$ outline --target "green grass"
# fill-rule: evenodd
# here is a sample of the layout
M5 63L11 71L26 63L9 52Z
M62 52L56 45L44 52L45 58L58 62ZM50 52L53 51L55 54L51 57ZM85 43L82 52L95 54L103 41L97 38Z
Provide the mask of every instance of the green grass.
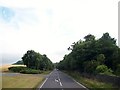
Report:
M1 76L3 77L0 76L1 79L2 77L1 81L2 79L2 82L0 82L0 86L2 83L2 88L27 88L31 88L31 90L37 90L34 88L37 88L44 80L45 79L44 76L45 75L49 74L51 71L40 71L43 73L39 74L21 74L14 76ZM4 65L6 66L1 66L0 69L3 73L4 71L9 73L8 68L12 66L16 67L17 66L23 66L21 65ZM11 71L10 73L12 73ZM2 89L4 90L6 89Z
M66 73L72 77L77 81L82 84L88 88L90 88L90 90L99 90L97 89L108 90L106 89L110 90L114 90L115 87L111 85L113 84L108 83L100 82L94 79L93 81L93 79L89 79L81 76L80 73L76 72L64 72Z
M43 75L47 75L47 74L51 73L50 69L49 71L43 71L42 73Z
M39 76L41 75L36 75L28 74L30 75L24 74L25 75L21 74L20 75L14 76L2 76L2 88L35 88L39 85L41 84L44 79L44 77Z
M2 76L0 76L0 90L2 89Z

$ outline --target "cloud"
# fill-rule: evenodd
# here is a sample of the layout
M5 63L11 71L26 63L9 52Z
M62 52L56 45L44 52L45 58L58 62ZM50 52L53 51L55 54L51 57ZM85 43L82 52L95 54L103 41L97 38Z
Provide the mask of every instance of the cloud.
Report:
M18 29L22 26L19 25L26 24L31 25L36 23L37 21L38 23L38 20L36 16L34 11L36 10L29 8L13 8L4 6L0 6L0 25L1 23L4 24L5 27L12 27Z

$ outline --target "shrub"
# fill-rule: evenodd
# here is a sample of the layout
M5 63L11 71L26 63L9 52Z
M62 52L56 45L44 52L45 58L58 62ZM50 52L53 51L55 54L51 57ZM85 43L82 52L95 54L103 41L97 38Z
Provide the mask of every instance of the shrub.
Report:
M99 73L103 73L108 70L108 67L105 65L100 65L96 67L96 72Z
M113 71L109 68L108 70L108 67L105 65L100 65L96 67L96 72L102 74L111 75Z
M11 67L7 68L10 70L8 71L16 72L20 72L22 70L26 69L26 67L18 66L20 67Z
M15 72L27 74L39 74L43 72L39 70L32 69L25 67L20 67L22 66L18 67L12 67L8 68L10 71Z
M25 70L21 70L20 73L29 74L38 74L43 73L39 70L29 69L23 69Z
M117 68L115 72L116 75L120 76L120 63L119 65L118 63Z

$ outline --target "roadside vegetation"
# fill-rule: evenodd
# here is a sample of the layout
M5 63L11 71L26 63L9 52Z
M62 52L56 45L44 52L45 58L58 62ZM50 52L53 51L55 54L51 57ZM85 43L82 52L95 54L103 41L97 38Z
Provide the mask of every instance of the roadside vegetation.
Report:
M67 49L71 52L70 53L65 55L63 59L58 63L56 63L56 68L61 69L59 70L64 70L69 72L70 71L76 71L82 73L86 73L95 75L100 74L108 75L113 76L120 76L120 49L117 45L116 43L116 39L111 37L109 34L110 33L104 33L101 38L97 39L96 39L94 35L90 34L84 37L84 40L80 40L76 42L75 42ZM74 78L78 77L78 80L80 80L84 82L85 84L89 84L86 86L95 87L99 87L97 88L104 87L111 87L111 85L107 85L102 83L102 85L100 82L100 87L98 83L95 83L96 81L94 80L91 82L91 79L85 79L87 78L82 79L81 76L78 76L74 74L76 73L71 73L71 74ZM92 82L93 82L94 82L93 85Z
M44 72L45 74L47 70L48 71L49 71L53 70L54 66L54 65L51 61L47 56L48 55L43 54L45 55L41 55L41 54L36 52L33 50L29 50L23 55L22 60L23 61L19 61L13 64L13 65L6 68L3 68L7 70L4 70L1 68L3 71L8 71L9 70L11 72L21 73L28 74L40 74ZM21 63L25 65L19 65ZM15 64L19 64L17 65Z
M42 71L29 68L25 67L9 67L9 69L8 67L9 71L14 72L27 74L41 74L42 72Z
M95 79L92 79L84 77L78 72L69 72L71 71L67 72L69 71L65 72L66 73L76 80L76 81L80 83L86 87L90 89L88 90L102 90L100 89L105 90L115 90L113 89L117 90L117 87L113 86L112 84L108 83L101 82Z
M46 75L47 75L52 71L50 70L44 71L40 71L42 72L38 74L37 72L36 74L37 70L33 69L29 69L31 70L26 73L28 74L23 73L25 74L21 73L18 73L18 71L26 69L28 67L26 67L22 65L7 65L3 66L3 67L7 75L0 76L1 80L2 90L9 90L5 88L11 88L11 90L15 88L30 88L30 90L36 90L36 89L44 80ZM18 74L13 74L16 73ZM12 74L14 75L9 75ZM31 71L32 70L34 71Z
M54 67L53 63L51 61L47 56L48 55L43 54L45 55L41 55L41 54L36 52L33 50L29 50L23 55L22 60L25 66L26 64L27 68L29 68L39 70L46 70L44 71L48 70L52 70Z
M58 63L57 68L58 68L62 70L76 70L80 72L82 72L94 74L98 74L115 75L120 76L120 49L116 44L116 39L112 38L109 34L110 33L104 33L102 37L98 39L95 39L95 36L90 34L89 34L83 38L85 39L84 41L80 40L76 42L75 42L67 49L71 51L70 52L69 54L64 56L63 60L62 60Z
M11 72L9 73L4 73L8 75L6 76L2 75L2 86L3 90L5 90L5 88L31 88L31 90L33 90L39 86L37 85L40 85L43 81L45 79L45 75L50 73L53 69L54 68L54 64L51 61L47 56L48 55L41 55L41 54L36 52L33 50L29 50L23 55L22 60L23 61L19 61L15 63L12 65L4 67L1 67L1 71L6 72ZM12 72L12 74L15 73L19 73L16 75L10 75ZM20 64L24 64L25 65L20 65Z

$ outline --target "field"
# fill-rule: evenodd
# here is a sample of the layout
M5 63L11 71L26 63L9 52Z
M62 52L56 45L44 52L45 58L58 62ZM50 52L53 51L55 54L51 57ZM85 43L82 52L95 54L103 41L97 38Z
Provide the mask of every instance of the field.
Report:
M8 68L11 67L22 66L26 66L24 65L4 65L0 66L0 71L3 72L8 72Z
M37 75L23 74L19 74L21 75L13 76L3 76L2 79L2 88L34 88L38 86L44 79L45 78L40 76L42 75Z
M1 85L2 83L2 88L35 88L39 86L37 85L39 85L43 82L44 78L45 75L50 73L51 72L47 71L42 74L25 74L13 73L9 72L8 68L11 67L22 66L26 66L24 65L2 65L4 66L0 66L0 71L4 73L1 75L0 74L0 78L2 78L0 84Z

